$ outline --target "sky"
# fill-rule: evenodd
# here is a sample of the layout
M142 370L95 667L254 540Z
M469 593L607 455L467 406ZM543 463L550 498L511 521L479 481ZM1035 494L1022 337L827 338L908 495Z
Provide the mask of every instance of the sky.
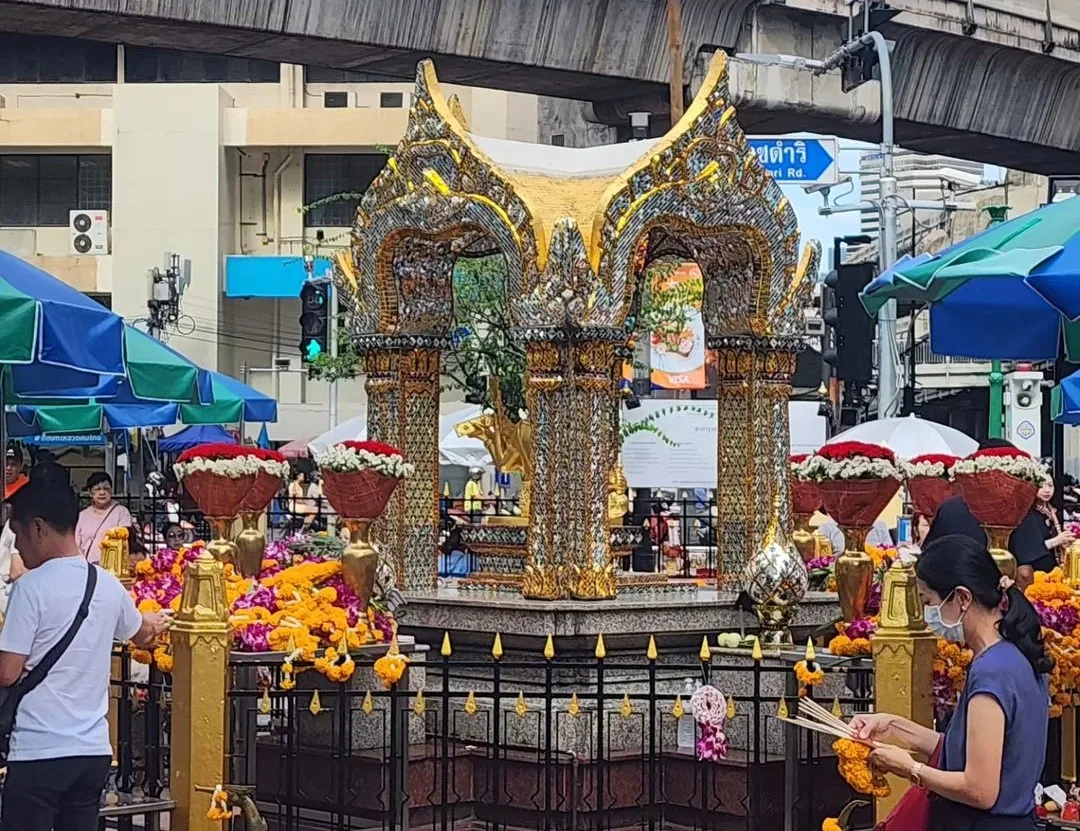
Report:
M824 204L821 193L807 194L799 184L782 184L781 189L788 198L796 214L803 243L811 239L816 239L822 244L823 254L821 267L823 272L829 270L831 265L829 261L833 238L837 236L854 235L860 233L860 214L856 212L821 216L818 211ZM853 204L859 201L859 160L862 153L875 149L875 145L839 139L840 155L839 176L850 175L853 183L834 187L830 195L830 202L836 204ZM808 138L816 137L811 134L802 134Z

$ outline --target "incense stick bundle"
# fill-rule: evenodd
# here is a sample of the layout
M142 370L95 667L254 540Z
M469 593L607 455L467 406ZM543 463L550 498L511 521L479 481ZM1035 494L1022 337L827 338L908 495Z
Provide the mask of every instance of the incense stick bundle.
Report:
M779 717L784 721L811 731L821 733L843 739L847 739L871 746L876 746L875 742L869 742L858 737L848 724L811 699L802 697L799 701L799 712L802 717Z

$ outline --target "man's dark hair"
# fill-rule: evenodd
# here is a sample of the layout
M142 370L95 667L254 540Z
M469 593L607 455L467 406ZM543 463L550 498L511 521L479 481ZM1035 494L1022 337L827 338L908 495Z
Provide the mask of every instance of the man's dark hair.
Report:
M61 486L66 486L70 488L70 473L66 468L54 461L41 461L34 465L29 474L29 482L39 482Z
M79 508L77 496L71 487L37 479L37 481L32 480L18 490L11 500L12 510L11 519L14 524L25 525L35 518L39 518L60 534L73 533L78 520Z

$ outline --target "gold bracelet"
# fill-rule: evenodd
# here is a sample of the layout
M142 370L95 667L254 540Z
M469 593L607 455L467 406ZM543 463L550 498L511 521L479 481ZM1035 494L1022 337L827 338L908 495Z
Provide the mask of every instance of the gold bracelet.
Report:
M923 785L921 777L922 772L925 766L920 762L916 762L910 770L908 778L914 785L921 788Z

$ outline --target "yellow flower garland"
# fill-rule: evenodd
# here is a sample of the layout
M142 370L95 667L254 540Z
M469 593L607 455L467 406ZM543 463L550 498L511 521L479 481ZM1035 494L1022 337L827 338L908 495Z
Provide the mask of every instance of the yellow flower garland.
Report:
M206 816L208 820L218 822L231 820L233 813L232 809L229 804L229 796L228 792L222 789L220 785L216 785L211 797L209 809Z
M870 768L869 764L870 746L848 739L838 739L832 746L837 755L839 771L845 780L856 792L881 797L889 797L892 788L881 772Z
M806 695L807 689L818 685L823 682L825 674L820 665L815 662L813 664L814 669L810 668L806 660L802 660L794 663L794 670L799 686L799 697Z
M837 818L832 817L828 817L823 820L822 824L821 831L843 831L843 830L839 823Z

